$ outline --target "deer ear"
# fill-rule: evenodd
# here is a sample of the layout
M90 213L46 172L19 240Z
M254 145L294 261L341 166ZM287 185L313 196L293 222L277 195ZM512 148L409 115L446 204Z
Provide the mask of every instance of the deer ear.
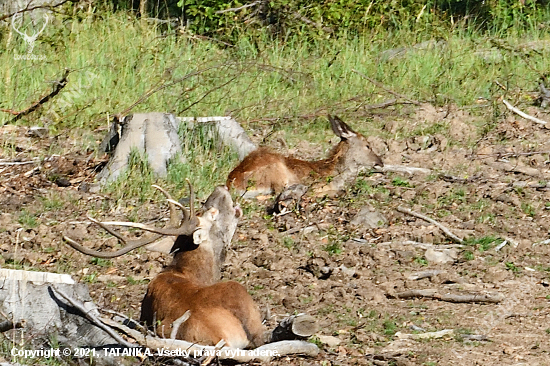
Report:
M356 132L355 132L345 123L338 117L329 115L328 117L331 124L332 129L334 133L342 139L348 139L357 136Z
M198 229L194 231L193 236L193 241L195 245L200 245L209 239L209 233L212 226L213 222L217 217L219 213L219 210L213 207L212 207L203 214L199 219L199 224Z

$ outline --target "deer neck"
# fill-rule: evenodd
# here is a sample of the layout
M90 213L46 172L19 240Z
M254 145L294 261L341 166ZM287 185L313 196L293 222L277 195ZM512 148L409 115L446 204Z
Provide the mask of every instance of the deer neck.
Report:
M339 173L344 167L346 153L349 147L349 145L346 141L342 140L332 149L328 157L325 159L320 160L311 162L312 169L321 176L325 177Z
M172 263L166 270L179 273L189 280L198 284L206 286L214 284L219 277L219 269L216 268L217 264L214 258L214 253L212 247L207 242L199 246L194 244L192 236L187 237L181 236L176 240L175 247L177 248Z

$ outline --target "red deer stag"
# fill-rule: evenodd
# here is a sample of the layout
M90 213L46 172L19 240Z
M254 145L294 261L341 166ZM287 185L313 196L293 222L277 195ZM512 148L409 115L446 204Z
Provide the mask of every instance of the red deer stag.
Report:
M218 187L211 195L205 205L206 212L201 216L196 215L193 206L193 191L190 183L190 211L172 199L168 193L158 187L166 197L170 205L170 222L166 228L157 228L138 223L116 222L102 222L91 220L126 244L123 249L110 253L102 253L85 248L66 236L65 240L75 249L85 254L106 258L119 256L131 250L151 243L166 235L177 237L171 250L174 254L173 262L151 281L142 303L141 320L150 326L154 325L159 336L172 334L172 324L189 310L191 316L178 327L176 338L205 345L214 345L223 339L229 347L241 348L261 346L266 340L266 334L258 307L242 285L233 281L219 282L219 270L224 254L225 248L233 235L238 218L243 214L239 207L235 207L228 191L225 187ZM152 237L130 241L107 225L129 226L155 233ZM183 211L183 221L177 216L176 205Z
M226 183L227 187L233 187L246 198L254 197L263 194L270 194L281 191L288 186L299 183L305 183L310 179L318 180L332 176L356 174L363 167L383 166L383 162L370 148L364 136L354 131L337 116L328 116L333 132L342 139L333 149L328 158L316 161L306 161L276 153L266 148L260 148L250 153L229 175ZM335 191L340 188L335 185L324 187L321 192Z

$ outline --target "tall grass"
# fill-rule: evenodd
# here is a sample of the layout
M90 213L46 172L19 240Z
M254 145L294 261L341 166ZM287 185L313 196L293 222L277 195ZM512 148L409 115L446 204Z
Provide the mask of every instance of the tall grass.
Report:
M507 25L507 31L511 36L495 39L466 24L438 24L438 28L417 20L420 33L411 31L411 24L402 30L377 28L366 35L310 40L290 36L283 40L274 39L267 34L245 35L233 46L198 38L167 26L160 27L140 21L122 12L90 12L75 17L57 18L39 37L33 52L44 60L16 60L14 56L25 54L27 44L7 24L3 26L0 44L0 108L23 110L48 92L66 68L70 69L69 82L62 92L39 110L19 120L17 124L46 126L55 134L63 131L73 138L91 133L99 137L113 113L147 111L167 111L182 116L207 116L231 114L247 128L253 125L258 128L286 129L297 139L312 129L321 137L329 133L323 117L318 124L314 117L336 112L351 120L366 120L363 106L394 98L351 70L356 70L411 98L439 105L453 103L462 106L474 105L479 96L492 100L504 93L495 85L495 79L515 92L536 90L540 78L550 67L550 48L540 41L550 41L546 26L536 22ZM168 178L180 191L182 176L201 176L198 184L205 188L223 182L223 176L234 159L229 157L217 165L179 164L180 173L171 171ZM372 124L352 122L358 130L378 133ZM13 116L0 112L0 125L9 122ZM203 159L220 155L215 148L205 152ZM416 43L433 40L431 47L413 48ZM535 52L526 46L535 41ZM505 34L499 29L493 30L496 36ZM199 144L205 141L200 138L193 138Z

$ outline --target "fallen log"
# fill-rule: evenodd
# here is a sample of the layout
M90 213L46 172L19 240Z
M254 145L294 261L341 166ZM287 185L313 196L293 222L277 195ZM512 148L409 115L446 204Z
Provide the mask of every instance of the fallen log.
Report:
M504 295L496 292L476 293L459 294L441 293L436 289L413 289L398 293L394 294L396 295L387 294L388 297L394 297L400 299L422 298L426 298L455 303L498 303L504 300Z

